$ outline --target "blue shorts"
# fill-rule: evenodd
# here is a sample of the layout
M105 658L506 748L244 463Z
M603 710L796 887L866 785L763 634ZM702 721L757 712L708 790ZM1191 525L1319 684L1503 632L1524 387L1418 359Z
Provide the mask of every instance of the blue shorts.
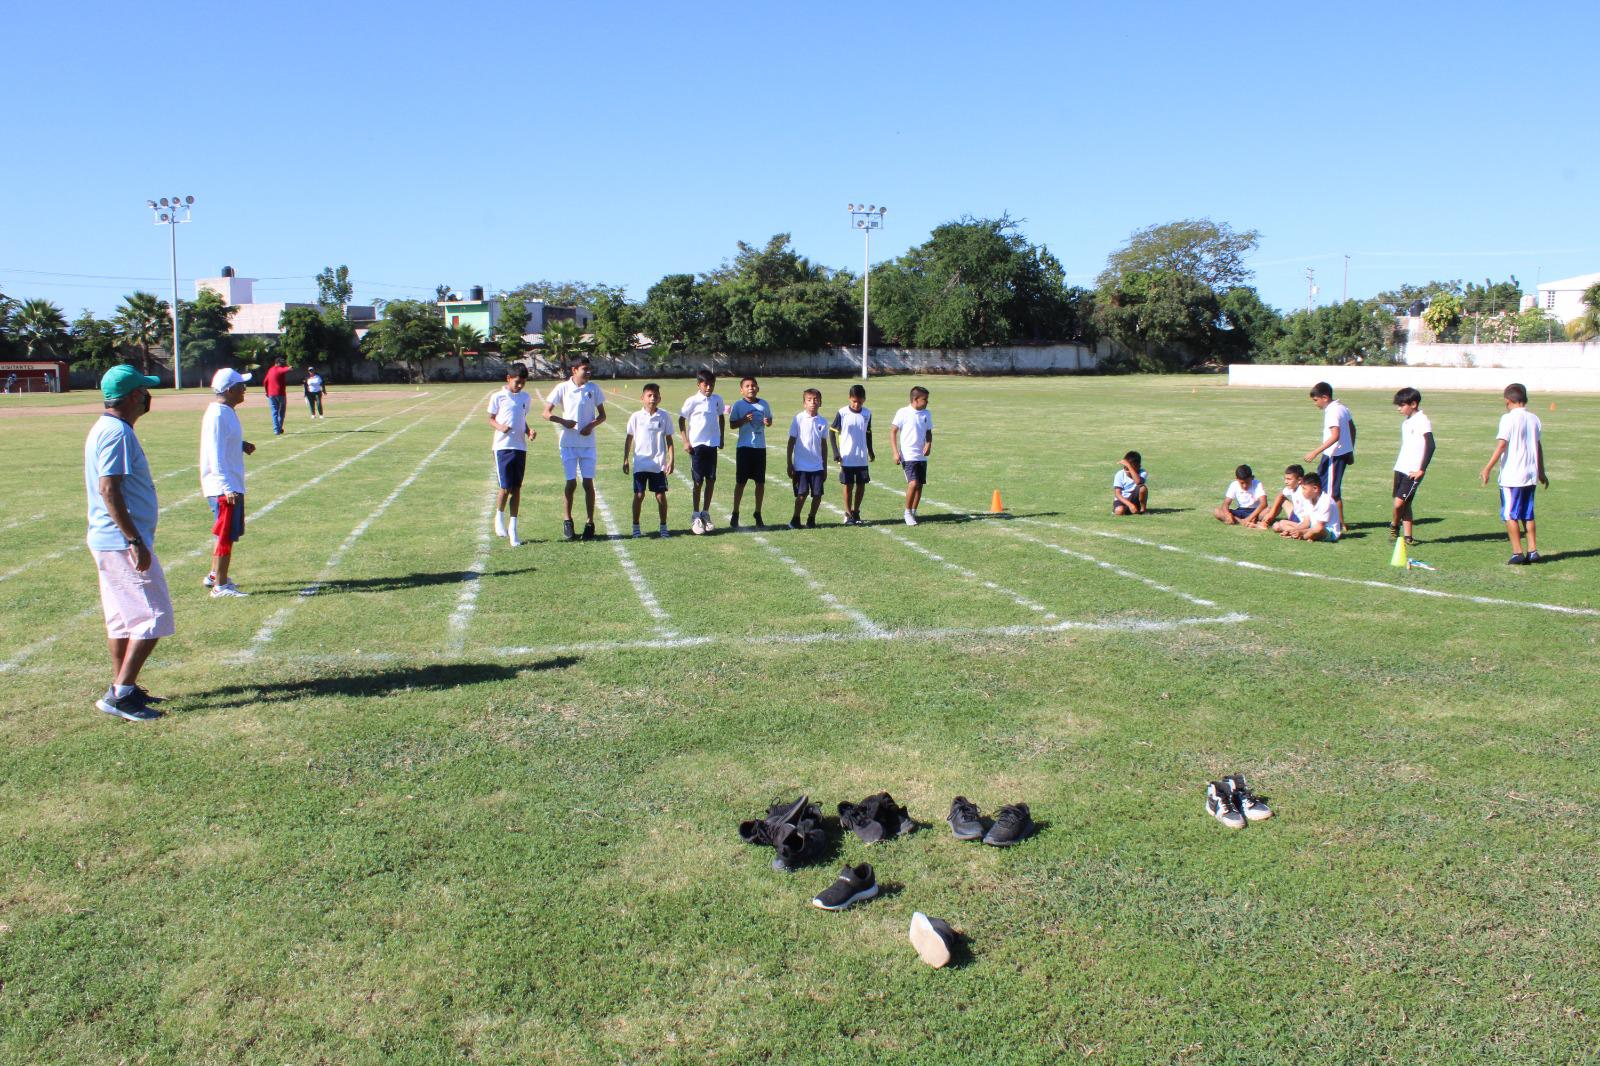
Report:
M870 482L868 466L840 466L839 483L845 485L852 485L857 484L864 485Z
M237 497L237 502L232 509L232 520L227 539L230 543L239 540L245 533L245 497L241 492ZM220 496L207 497L215 520L219 514L219 502L224 498ZM1530 499L1530 513L1531 511L1531 497Z
M1251 507L1235 507L1230 509L1231 514L1237 519L1242 520L1248 518L1255 512L1255 508Z
M927 480L927 460L919 461L904 461L902 464L906 479L908 483L915 482L925 484Z
M1501 486L1501 520L1525 522L1535 520L1535 486Z
M519 490L524 478L527 454L525 450L513 449L499 449L495 453L500 488L504 490Z
M692 479L696 484L706 481L716 481L719 450L716 446L708 445L696 445L691 450L691 461Z
M1345 470L1351 460L1351 452L1336 456L1324 455L1319 462L1318 473L1322 481L1322 489L1336 499L1342 499L1342 482Z
M668 491L668 484L666 474L660 471L636 471L633 475L633 487L636 495L642 494L648 491L654 493L664 493Z
M820 497L824 494L826 481L825 470L809 471L797 471L794 477L794 494L797 498L808 495Z

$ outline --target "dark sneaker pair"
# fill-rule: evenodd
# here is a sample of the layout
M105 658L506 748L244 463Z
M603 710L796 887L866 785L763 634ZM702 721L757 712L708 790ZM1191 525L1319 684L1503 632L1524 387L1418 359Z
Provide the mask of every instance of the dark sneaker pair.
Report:
M844 910L854 904L877 896L879 891L872 866L864 863L857 866L844 865L833 884L813 898L812 904L821 909L832 911Z
M154 721L162 715L151 706L151 702L163 702L159 697L151 697L143 690L135 686L134 690L119 699L115 696L115 688L109 688L102 698L96 701L96 707L103 712L127 721L140 722Z
M860 804L840 803L837 808L842 826L856 834L863 843L870 845L892 837L908 834L916 828L915 820L886 791L865 798Z
M935 968L941 968L951 961L961 937L949 924L941 919L932 918L919 911L913 914L910 925L909 938L922 961Z
M769 806L766 817L740 822L739 829L740 838L753 845L773 847L778 854L773 863L774 868L785 871L815 859L826 849L827 839L822 826L820 809L804 795L793 802Z
M987 831L979 807L961 795L954 799L947 819L957 840L979 840L988 845L1002 847L1013 846L1031 834L1035 828L1027 803L1005 805L1000 808Z
M1206 800L1206 811L1229 829L1242 829L1249 821L1263 821L1271 818L1273 813L1265 798L1254 793L1243 774L1235 773L1208 784Z

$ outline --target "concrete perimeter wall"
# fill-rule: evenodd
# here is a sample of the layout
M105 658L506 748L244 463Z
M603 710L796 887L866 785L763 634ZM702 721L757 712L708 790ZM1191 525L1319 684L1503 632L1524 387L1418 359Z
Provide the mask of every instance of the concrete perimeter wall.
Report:
M1408 386L1417 388L1425 394L1430 391L1473 391L1500 392L1508 383L1521 382L1533 393L1600 393L1600 367L1585 369L1467 368L1404 366L1382 367L1360 366L1238 365L1229 366L1228 381L1230 386L1265 387L1308 389L1318 381L1327 381L1336 391L1365 389L1391 391Z
M1553 343L1507 344L1435 343L1407 345L1400 358L1409 365L1419 366L1524 369L1600 369L1600 343L1557 342Z

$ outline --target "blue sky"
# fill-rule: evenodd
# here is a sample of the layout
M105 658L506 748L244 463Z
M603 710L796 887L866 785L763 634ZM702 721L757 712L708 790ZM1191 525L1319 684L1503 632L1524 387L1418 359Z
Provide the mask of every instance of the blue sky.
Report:
M635 299L665 273L711 269L746 241L790 231L800 252L828 265L860 270L862 241L847 225L845 203L859 198L891 208L872 259L889 259L954 217L1010 214L1086 285L1136 227L1199 215L1262 232L1256 284L1274 306L1304 305L1307 267L1316 267L1322 302L1339 298L1346 252L1351 296L1436 277L1547 279L1600 270L1600 150L1595 139L1597 4L1207 4L516 4L171 4L169 29L134 4L17 4L0 82L6 104L0 290L107 313L133 287L167 291L168 247L143 201L177 193L197 196L195 222L179 230L179 277L211 276L225 263L260 279L258 299L308 299L323 265L349 263L359 300L428 295L436 283L506 288L538 277L623 283Z

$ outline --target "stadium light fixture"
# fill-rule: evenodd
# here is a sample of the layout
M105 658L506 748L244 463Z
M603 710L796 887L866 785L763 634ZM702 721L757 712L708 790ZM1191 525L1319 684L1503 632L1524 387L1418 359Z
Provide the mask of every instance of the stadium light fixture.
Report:
M191 195L183 198L176 196L161 198L158 205L156 201L147 200L147 205L155 216L153 222L158 225L167 225L169 229L172 285L172 302L171 306L173 337L172 342L174 390L182 390L181 372L178 280L176 258L176 226L192 221L192 206L195 198ZM184 217L179 218L180 209Z
M863 231L864 241L863 303L863 321L861 367L861 375L864 381L869 376L869 318L870 296L870 232L883 227L883 217L887 210L886 206L871 205L855 202L847 205L852 227Z

